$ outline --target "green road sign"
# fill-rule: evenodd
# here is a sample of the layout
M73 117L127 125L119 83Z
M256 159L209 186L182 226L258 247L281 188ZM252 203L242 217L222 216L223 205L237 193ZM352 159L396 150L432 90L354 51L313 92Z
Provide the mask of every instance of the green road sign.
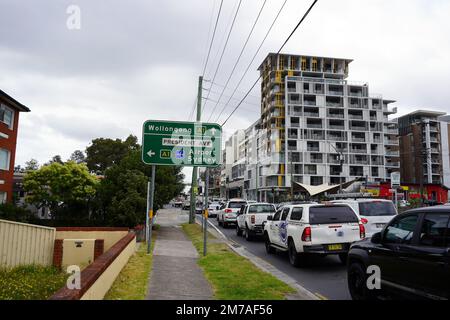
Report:
M154 165L177 165L188 166L211 167L216 167L221 164L221 141L222 129L220 125L216 124L196 122L184 122L170 121L148 120L143 124L143 138L142 159L145 164Z

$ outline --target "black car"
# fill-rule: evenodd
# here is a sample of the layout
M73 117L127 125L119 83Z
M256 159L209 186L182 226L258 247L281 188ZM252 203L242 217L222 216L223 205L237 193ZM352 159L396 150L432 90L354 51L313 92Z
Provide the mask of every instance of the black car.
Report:
M437 206L410 210L397 216L379 233L374 234L372 238L357 242L352 245L349 252L347 264L348 285L351 296L356 300L366 300L381 297L409 299L423 298L428 299L450 299L450 206ZM374 289L376 268L379 268L380 287Z

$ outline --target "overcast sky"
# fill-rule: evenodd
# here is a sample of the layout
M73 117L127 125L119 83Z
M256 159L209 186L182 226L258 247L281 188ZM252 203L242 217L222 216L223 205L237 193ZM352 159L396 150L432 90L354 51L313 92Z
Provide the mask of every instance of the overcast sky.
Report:
M124 138L130 134L141 136L142 123L147 119L187 120L195 100L198 76L201 74L211 28L220 0L38 0L0 0L0 88L31 109L31 113L21 115L16 164L23 164L32 157L43 163L58 153L66 160L75 149L84 150L91 140L98 137ZM283 51L287 53L342 57L354 59L350 67L349 80L369 82L371 93L383 94L385 98L396 100L400 115L419 108L450 112L450 0L319 0L317 5ZM286 6L235 97L241 98L258 76L257 68L266 55L277 50L311 2L300 0L288 0ZM225 84L263 0L243 0L215 83ZM225 102L250 61L283 0L267 0L266 6L227 90L221 101ZM225 0L215 43L205 79L212 79L238 0ZM245 128L259 117L259 94L257 86L240 110L226 126L228 132ZM67 29L67 7L77 5L81 11L81 30ZM222 87L215 86L209 98L217 99ZM215 103L208 102L204 111L208 118ZM229 114L237 101L232 99L233 104L225 108L224 115Z

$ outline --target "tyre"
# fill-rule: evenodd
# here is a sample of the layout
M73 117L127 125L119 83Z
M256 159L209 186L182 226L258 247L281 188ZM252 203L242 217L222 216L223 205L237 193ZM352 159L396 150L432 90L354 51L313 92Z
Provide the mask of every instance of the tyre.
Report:
M367 286L367 279L368 275L365 271L365 267L359 262L352 262L348 269L347 278L349 291L351 296L353 300L372 300L373 296Z
M242 236L242 231L237 223L236 228L236 235L238 236Z
M292 266L297 267L302 267L306 265L305 257L301 257L303 256L297 252L294 242L291 240L289 240L288 246L288 250L289 260Z
M264 237L265 241L265 245L266 251L268 254L274 254L276 252L275 247L274 249L271 245L270 239L267 233L266 233Z
M249 242L253 240L253 235L252 235L250 230L249 230L247 226L244 231L245 231L245 237L246 241L250 241Z
M218 219L218 224L219 226L223 226L223 225L219 218Z
M228 223L224 221L223 220L222 224L224 228L228 228Z
M342 264L345 265L347 264L348 253L340 253L339 256L339 258Z

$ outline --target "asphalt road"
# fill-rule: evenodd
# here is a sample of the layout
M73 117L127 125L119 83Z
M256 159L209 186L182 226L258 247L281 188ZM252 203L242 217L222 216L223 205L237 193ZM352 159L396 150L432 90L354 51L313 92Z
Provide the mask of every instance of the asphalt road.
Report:
M272 255L266 254L264 243L262 239L249 242L242 237L236 235L235 227L230 227L226 229L218 227L227 237L243 246L253 254L263 259L293 278L301 285L310 291L323 299L336 300L346 300L351 299L347 286L346 266L342 265L337 256L318 257L312 259L310 266L303 268L296 268L290 265L287 254L280 252ZM216 218L209 219L216 226L218 226Z

